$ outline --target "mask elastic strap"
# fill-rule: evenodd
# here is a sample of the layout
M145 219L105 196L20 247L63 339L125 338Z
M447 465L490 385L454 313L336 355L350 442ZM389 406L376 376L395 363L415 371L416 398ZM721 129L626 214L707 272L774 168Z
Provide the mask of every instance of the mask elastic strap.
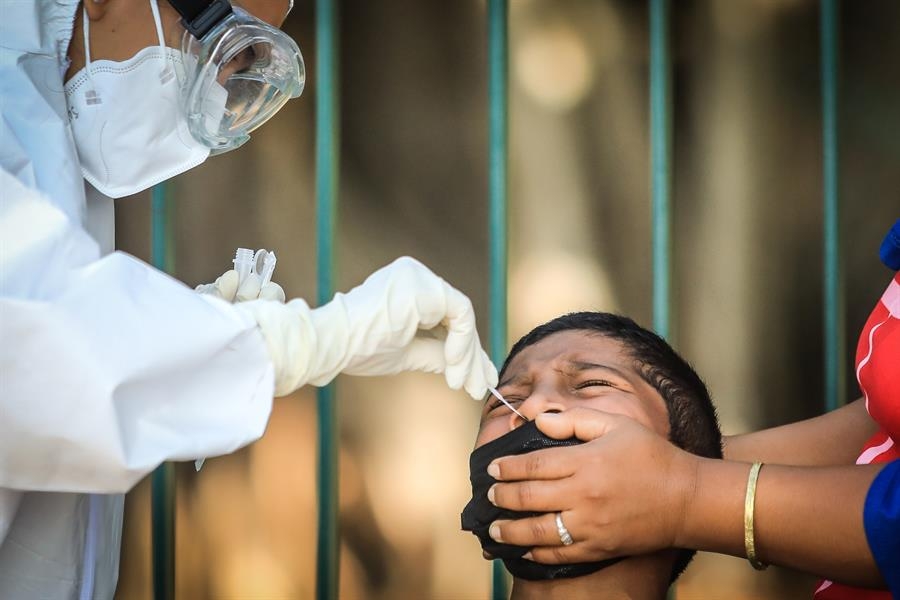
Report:
M153 16L160 48L164 60L165 66L160 75L160 79L161 83L165 84L175 77L174 71L167 57L167 49L160 17L157 0L150 0L150 5Z
M83 35L85 58L85 71L91 88L85 91L85 101L87 105L95 105L102 104L102 100L98 92L92 76L90 49L89 20L87 11L84 7L82 12L83 22Z

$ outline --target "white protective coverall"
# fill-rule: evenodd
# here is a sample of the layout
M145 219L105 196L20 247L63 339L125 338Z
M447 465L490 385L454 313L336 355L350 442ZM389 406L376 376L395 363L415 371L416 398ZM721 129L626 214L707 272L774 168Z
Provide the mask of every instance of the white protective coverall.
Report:
M261 437L269 416L273 397L273 370L264 341L253 320L222 301L199 295L174 279L123 253L113 253L113 202L84 183L69 127L62 83L77 0L3 0L0 15L0 371L0 598L112 598L116 584L124 493L163 460L184 460L226 454Z

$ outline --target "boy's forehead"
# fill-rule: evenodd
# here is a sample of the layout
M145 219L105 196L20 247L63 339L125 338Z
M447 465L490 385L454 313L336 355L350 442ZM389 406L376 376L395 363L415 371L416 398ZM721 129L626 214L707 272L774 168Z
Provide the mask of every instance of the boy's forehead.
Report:
M523 349L512 359L500 378L501 384L510 379L521 377L531 367L552 364L557 367L578 367L582 365L604 365L622 372L623 376L629 376L635 373L632 362L626 358L624 346L619 342L593 330L568 330L554 333Z

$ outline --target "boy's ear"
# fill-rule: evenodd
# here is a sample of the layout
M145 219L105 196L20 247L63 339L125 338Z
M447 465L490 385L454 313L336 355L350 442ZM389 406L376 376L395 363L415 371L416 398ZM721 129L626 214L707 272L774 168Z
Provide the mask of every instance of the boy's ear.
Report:
M108 0L83 0L83 5L88 17L92 21L97 21L103 18L107 10Z

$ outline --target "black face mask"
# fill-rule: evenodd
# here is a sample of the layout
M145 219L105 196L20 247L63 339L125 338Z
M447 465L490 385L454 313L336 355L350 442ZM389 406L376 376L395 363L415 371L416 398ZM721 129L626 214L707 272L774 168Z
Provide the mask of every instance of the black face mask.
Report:
M542 564L521 558L530 548L496 542L488 534L490 524L498 519L515 519L539 515L543 513L513 511L496 507L487 498L487 491L497 481L486 472L488 465L495 459L503 456L518 455L545 448L576 445L582 442L576 438L557 440L544 435L532 421L473 451L470 457L470 478L473 495L461 514L462 529L473 532L478 538L483 549L496 558L502 559L506 567L513 576L528 580L547 580L583 576L618 562L620 558L594 562L557 565Z

